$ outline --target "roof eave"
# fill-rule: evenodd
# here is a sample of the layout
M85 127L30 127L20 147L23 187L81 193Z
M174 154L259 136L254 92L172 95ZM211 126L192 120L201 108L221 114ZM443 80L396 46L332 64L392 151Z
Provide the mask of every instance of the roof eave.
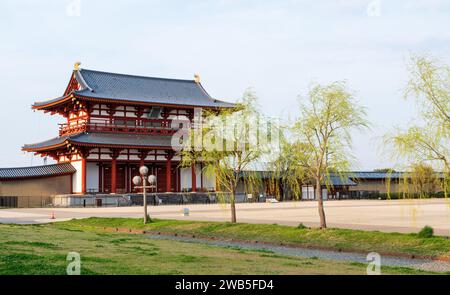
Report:
M32 105L32 109L37 110L44 110L61 104L71 100L73 98L73 94L71 92L70 94L63 96L59 98L50 100L46 102L36 102Z
M73 95L73 97L90 101L99 102L114 103L121 104L134 105L157 106L168 106L176 108L196 107L203 108L211 108L215 109L230 108L234 108L236 104L228 103L226 104L233 104L230 106L210 106L200 105L188 104L180 105L182 104L160 103L153 102L137 101L123 99L93 97L80 94L75 92Z
M53 150L66 145L68 144L68 140L64 140L63 142L57 144L46 146L34 148L31 147L27 147L27 145L24 145L21 149L22 151L29 152L41 152L49 150Z

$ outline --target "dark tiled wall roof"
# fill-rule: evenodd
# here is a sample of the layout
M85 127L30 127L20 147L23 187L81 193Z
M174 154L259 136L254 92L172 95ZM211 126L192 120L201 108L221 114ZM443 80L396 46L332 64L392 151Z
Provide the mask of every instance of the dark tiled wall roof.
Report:
M0 180L8 180L30 178L51 176L55 176L74 173L77 170L69 163L62 163L64 164L59 164L39 166L24 167L14 168L0 168Z

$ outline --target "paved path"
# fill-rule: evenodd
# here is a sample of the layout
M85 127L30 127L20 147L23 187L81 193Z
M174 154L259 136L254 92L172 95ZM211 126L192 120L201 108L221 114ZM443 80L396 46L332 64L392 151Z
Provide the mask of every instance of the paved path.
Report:
M367 258L367 254L332 251L330 250L320 250L281 246L262 244L249 243L230 241L214 241L205 239L174 236L152 235L148 235L149 238L154 239L166 239L184 242L205 244L214 246L225 247L233 247L241 249L254 250L265 250L277 254L292 256L311 258L316 257L320 259L333 260L349 262L356 262L368 264ZM450 262L430 260L426 259L413 259L400 257L384 256L380 255L381 266L407 267L422 270L438 272L450 272Z
M436 234L450 236L450 200L442 199L430 199L426 200L353 200L325 201L325 210L329 227L370 230L377 230L387 232L416 232L426 225L432 226ZM273 223L296 226L301 222L307 226L318 226L317 202L312 201L303 202L265 203L255 203L237 204L237 217L239 222L256 223ZM74 218L101 217L142 217L142 207L135 207L68 208L4 209L0 209L0 223L16 223L20 224L53 222L50 218L53 211L57 222ZM149 213L153 218L189 220L229 221L230 216L229 205L219 204L212 204L208 205L172 205L149 207ZM182 214L184 208L190 208L190 215L186 217Z

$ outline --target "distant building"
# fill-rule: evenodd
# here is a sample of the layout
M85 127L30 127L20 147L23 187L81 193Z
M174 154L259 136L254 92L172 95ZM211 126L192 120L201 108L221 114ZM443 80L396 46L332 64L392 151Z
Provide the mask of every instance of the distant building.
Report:
M407 172L384 172L362 171L346 172L341 175L333 174L329 175L329 185L322 184L322 195L324 199L348 199L373 198L379 195L388 193L392 194L412 191L410 178ZM276 197L280 199L283 192L279 181L275 184L272 172L268 171L257 171L258 175L263 179L261 187L252 194L265 198L270 197ZM309 200L315 200L315 186L311 184L305 183L302 187L302 191L301 196L293 196L289 191L283 196L288 200L294 199ZM246 199L244 179L239 183L238 190L241 199ZM438 173L437 178L442 180L444 176L442 173ZM443 189L437 186L435 192L439 192ZM245 177L246 173L245 171L242 176ZM277 189L274 185L278 185Z

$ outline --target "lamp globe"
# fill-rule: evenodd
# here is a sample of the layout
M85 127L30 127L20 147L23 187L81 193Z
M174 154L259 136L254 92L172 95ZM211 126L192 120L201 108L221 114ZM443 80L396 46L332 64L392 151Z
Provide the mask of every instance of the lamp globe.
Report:
M141 184L142 180L140 176L134 176L132 180L134 185L137 186Z
M156 183L156 176L154 175L150 175L148 178L148 180L150 184L151 185L155 185Z
M148 173L148 168L145 166L141 166L139 169L139 173L142 175L146 176Z

